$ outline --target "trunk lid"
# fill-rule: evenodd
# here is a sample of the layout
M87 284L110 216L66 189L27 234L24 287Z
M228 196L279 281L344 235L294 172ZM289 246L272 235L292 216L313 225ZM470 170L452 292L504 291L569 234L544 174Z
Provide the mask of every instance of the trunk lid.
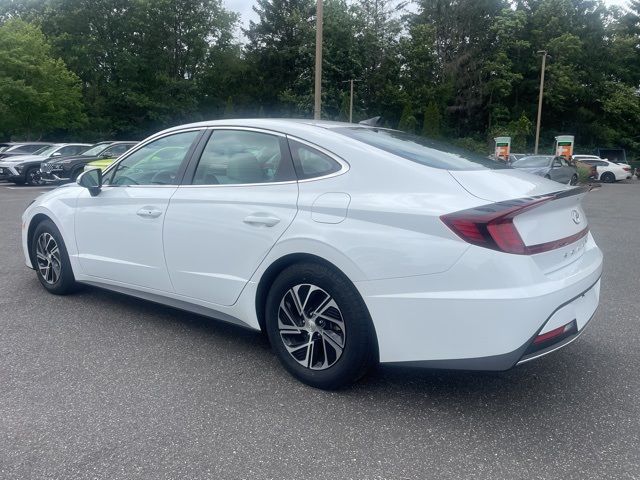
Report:
M466 190L474 196L493 202L497 202L517 198L536 196L568 189L568 187L557 182L516 169L501 169L497 170L471 170L449 171L455 180Z
M544 273L549 273L559 269L579 259L584 253L587 237L588 222L581 201L589 189L569 187L553 181L515 170L485 170L481 171L450 171L450 173L463 188L473 195L490 203L504 202L531 197L550 197L551 199L514 216L512 222L526 247L539 247L546 244L552 246L548 250L531 255Z

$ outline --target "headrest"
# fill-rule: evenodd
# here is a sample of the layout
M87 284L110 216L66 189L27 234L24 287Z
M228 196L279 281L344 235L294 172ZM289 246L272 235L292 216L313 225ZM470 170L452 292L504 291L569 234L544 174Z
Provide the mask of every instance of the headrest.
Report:
M227 176L229 180L241 183L258 183L264 180L262 168L254 155L247 152L232 155L227 168Z

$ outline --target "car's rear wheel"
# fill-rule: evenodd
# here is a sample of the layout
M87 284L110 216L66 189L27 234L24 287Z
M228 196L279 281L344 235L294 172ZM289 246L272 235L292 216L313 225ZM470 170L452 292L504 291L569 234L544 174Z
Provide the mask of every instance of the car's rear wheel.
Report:
M335 389L351 384L363 376L378 359L377 344L372 323L364 302L355 288L344 275L327 266L314 263L300 263L287 268L274 281L268 295L266 305L266 328L271 344L285 368L297 379L316 388Z
M31 244L31 257L33 265L37 272L38 278L43 287L51 293L59 295L68 294L75 290L77 286L70 263L66 247L59 231L55 225L49 220L43 220L35 229Z
M38 167L29 167L25 173L25 184L34 186L39 185L44 183L41 177L40 171Z
M569 182L569 185L576 186L578 182L578 175L574 174L571 178Z
M602 174L601 179L604 183L614 183L616 179L614 174L610 172L606 172Z

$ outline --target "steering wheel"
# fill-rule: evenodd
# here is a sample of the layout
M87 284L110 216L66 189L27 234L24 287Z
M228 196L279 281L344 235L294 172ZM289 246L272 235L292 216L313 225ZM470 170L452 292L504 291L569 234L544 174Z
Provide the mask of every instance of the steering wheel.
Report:
M115 185L138 185L139 183L130 177L123 175L117 178L115 182Z

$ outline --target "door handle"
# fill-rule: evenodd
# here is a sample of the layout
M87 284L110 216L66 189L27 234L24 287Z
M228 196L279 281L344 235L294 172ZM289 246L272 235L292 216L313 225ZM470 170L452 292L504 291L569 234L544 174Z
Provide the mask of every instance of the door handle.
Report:
M265 215L253 214L255 215L250 215L244 218L243 222L250 225L255 226L263 226L270 227L274 226L280 222L280 219L276 217Z
M157 209L146 207L144 207L137 211L137 215L144 218L155 218L159 217L162 213L163 212Z

